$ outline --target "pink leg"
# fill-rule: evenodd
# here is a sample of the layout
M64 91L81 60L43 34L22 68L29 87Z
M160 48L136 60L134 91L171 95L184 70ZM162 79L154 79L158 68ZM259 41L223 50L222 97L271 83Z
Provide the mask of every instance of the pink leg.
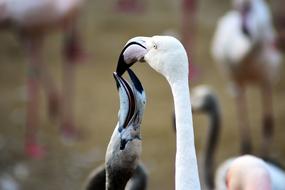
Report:
M82 53L80 45L80 40L77 32L75 28L74 27L72 28L68 28L67 31L65 39L64 47L64 51L65 61L64 60L62 71L63 69L63 88L62 109L62 113L61 130L64 136L70 139L70 138L74 138L78 137L78 131L75 126L74 121L74 96L75 70L76 62L77 62L81 59Z
M60 110L60 96L58 91L47 66L43 60L42 50L43 48L43 39L42 37L38 37L38 38L33 40L34 46L35 46L33 52L30 53L36 63L38 68L39 68L40 72L39 78L46 92L48 101L48 111L50 118L54 119L55 118L59 116Z
M245 90L243 86L237 86L236 105L237 109L238 121L238 126L240 130L241 140L241 154L250 154L252 151L251 142L251 138L249 126L249 122L246 105Z
M28 73L27 86L28 94L27 117L27 122L26 137L25 150L28 155L34 158L39 158L43 157L44 153L44 151L42 147L38 144L36 135L39 127L39 112L38 108L39 100L39 82L40 68L38 62L39 64L39 45L30 40L29 40L25 42L27 53L30 60L29 59L28 68Z
M47 66L44 62L41 54L41 59L38 61L41 61L40 67L41 69L41 81L43 85L45 91L46 91L48 103L48 111L50 118L54 119L55 118L59 116L60 110L60 96L57 88L56 87L54 80L53 80L51 75Z
M53 119L57 118L60 114L61 105L60 104L61 100L60 95L57 88L56 87L55 82L54 82L47 66L44 62L42 57L42 51L38 52L37 52L40 56L39 60L39 65L41 72L40 79L47 95L48 107L48 113L50 118Z
M77 134L77 130L75 127L74 120L74 116L73 112L74 108L73 104L74 98L74 85L75 65L71 65L70 63L66 62L63 65L63 90L62 109L62 117L61 130L64 136L65 137L70 138L74 138Z
M270 146L272 141L274 129L274 122L273 109L272 92L272 88L269 83L268 85L264 85L262 89L262 95L263 115L263 137L262 141L261 150L262 156L267 157L269 154Z

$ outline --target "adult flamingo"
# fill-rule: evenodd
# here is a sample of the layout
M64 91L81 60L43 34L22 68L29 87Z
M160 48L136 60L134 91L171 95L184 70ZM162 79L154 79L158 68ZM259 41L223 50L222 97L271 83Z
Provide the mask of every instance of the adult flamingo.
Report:
M275 47L275 32L272 23L269 8L264 0L234 0L234 4L235 10L230 11L220 19L213 39L212 52L214 58L223 68L231 81L235 94L236 107L237 107L238 122L241 138L241 153L252 153L250 133L248 122L248 116L246 107L245 92L245 87L250 84L254 84L261 88L263 112L263 126L262 155L267 156L272 139L274 126L272 95L272 89L277 73L281 59L279 51Z
M145 61L155 70L164 76L170 85L174 100L176 123L176 145L177 149L176 151L175 174L175 189L178 190L200 189L200 183L198 173L197 161L194 142L194 136L192 118L191 105L188 80L188 61L187 54L183 46L176 38L169 36L155 36L151 37L136 37L128 41L119 59L117 67L117 74L121 75L133 64L138 61Z
M38 111L39 93L39 82L42 82L47 93L48 99L49 111L52 116L60 115L61 129L65 136L74 136L76 131L73 120L73 99L74 67L80 56L80 50L78 33L76 23L77 17L83 0L0 0L0 26L3 28L12 28L16 31L29 59L28 64L28 73L27 86L28 94L27 117L27 125L25 149L28 154L34 157L41 157L44 152L42 147L38 144L36 135L39 125L39 115ZM45 63L42 56L43 44L44 39L47 34L56 29L61 30L65 33L63 53L64 54L63 75L63 93L62 98L57 90Z

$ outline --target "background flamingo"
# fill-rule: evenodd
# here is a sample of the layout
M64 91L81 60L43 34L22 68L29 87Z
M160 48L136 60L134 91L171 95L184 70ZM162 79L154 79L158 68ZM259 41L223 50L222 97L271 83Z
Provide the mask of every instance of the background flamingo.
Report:
M72 143L67 146L58 138L56 126L49 122L44 114L46 110L45 95L41 95L40 109L42 125L37 136L50 152L43 160L37 161L31 160L22 153L22 149L26 103L24 93L25 68L23 52L14 36L8 31L0 32L0 61L0 85L1 89L0 108L1 131L0 136L1 167L2 173L7 173L20 183L22 189L36 189L41 188L45 190L54 189L80 189L83 181L93 167L101 164L104 160L104 155L109 138L113 130L113 125L117 120L117 112L114 108L118 102L113 100L117 95L112 75L117 58L123 44L129 37L140 34L151 35L162 31L171 27L177 29L181 28L181 12L180 1L147 1L147 9L145 14L123 14L110 10L116 1L88 1L80 17L81 34L84 35L84 45L91 51L95 53L96 59L88 59L86 64L77 66L76 75L76 94L75 118L80 128L89 133L78 142ZM149 103L146 109L143 130L143 160L150 173L149 189L174 190L174 179L175 135L170 128L169 117L172 113L173 105L164 102L172 102L172 95L164 78L148 68L143 64L137 64L133 67L141 76L145 76L142 81L148 90ZM232 155L236 155L240 143L237 129L235 125L236 120L235 105L225 89L225 80L221 74L217 73L217 68L209 54L209 48L216 21L229 8L229 0L222 0L218 3L210 0L198 0L198 10L197 30L195 38L195 51L195 62L203 74L198 77L191 86L195 86L195 83L205 83L211 85L217 93L222 106L223 117L222 122L226 127L223 128L220 141L223 146L219 146L216 159L218 163ZM281 75L281 80L274 88L273 98L276 127L271 151L273 156L284 164L285 148L283 135L285 131L283 114L285 110L284 92L285 86L285 76ZM258 88L248 88L247 97L250 102L249 113L253 143L258 149L261 138L261 108ZM50 60L54 63L47 65L58 80L61 75L61 62L58 50L61 46L61 33L55 33L49 36L44 52L46 61ZM202 154L207 121L204 115L198 115L194 114L194 118L197 156ZM31 173L26 180L19 179L13 172L13 168L19 163L26 164ZM158 141L163 143L159 150L153 145ZM112 113L112 118L105 119L108 113ZM56 84L59 88L60 81L56 80ZM285 68L281 67L281 73L285 72ZM277 1L269 1L272 5Z
M252 152L250 133L248 122L248 115L246 106L245 91L245 87L250 84L254 84L260 88L262 96L263 116L263 134L262 149L263 155L268 155L269 147L272 141L274 125L274 119L272 101L272 87L276 78L277 73L281 59L279 51L275 48L275 33L271 18L271 14L265 1L261 0L237 0L233 1L235 9L230 11L220 19L214 37L212 47L212 54L216 61L220 63L229 78L231 82L235 98L237 110L237 119L241 137L241 153L248 153Z
M221 132L221 115L220 104L218 98L216 94L212 88L206 85L200 85L195 87L191 90L192 96L192 105L191 103L193 114L206 114L209 120L209 126L206 133L206 142L202 156L202 163L200 171L200 175L204 180L205 187L208 189L214 189L215 159L218 145Z
M244 156L235 157L227 160L221 164L217 170L216 175L215 184L216 182L216 189L224 189L233 190L238 187L242 190L251 189L274 190L280 190L285 188L285 174L283 169L279 166L255 156L249 155L242 155Z
M39 125L39 112L38 108L39 98L39 84L41 82L47 94L49 112L51 117L60 117L61 130L65 136L70 137L76 135L76 130L74 124L73 118L74 74L75 64L79 59L81 55L80 48L80 40L78 34L77 19L80 8L84 0L40 0L17 0L13 1L7 0L0 1L0 20L2 28L13 28L16 32L28 58L27 79L28 104L27 107L26 136L25 149L28 154L35 157L41 157L43 154L43 148L38 144L36 135ZM63 71L63 90L61 95L55 86L54 82L50 73L43 59L43 46L46 35L50 32L58 29L64 33L64 46L62 52L64 56Z

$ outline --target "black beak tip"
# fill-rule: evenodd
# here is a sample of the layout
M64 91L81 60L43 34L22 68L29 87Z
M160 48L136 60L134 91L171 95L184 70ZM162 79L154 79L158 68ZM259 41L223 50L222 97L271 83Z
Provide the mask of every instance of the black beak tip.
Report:
M119 58L117 65L116 72L118 75L118 76L122 76L128 68L129 67L125 61L124 58L123 52L122 52Z
M119 77L117 73L115 72L114 71L113 76L116 82L116 86L118 90L120 87L120 85L118 77Z
M126 63L126 61L124 55L125 51L131 46L134 45L139 46L144 49L146 49L146 47L141 44L137 42L131 42L125 46L120 55L119 58L117 65L116 71L119 76L122 76L128 68L130 68L135 62L139 61L143 61L144 59L144 57L139 58L139 57L134 56L133 58L129 58Z
M119 63L116 70L116 74L119 76L122 76L126 70L126 68L125 70L122 66L121 67Z

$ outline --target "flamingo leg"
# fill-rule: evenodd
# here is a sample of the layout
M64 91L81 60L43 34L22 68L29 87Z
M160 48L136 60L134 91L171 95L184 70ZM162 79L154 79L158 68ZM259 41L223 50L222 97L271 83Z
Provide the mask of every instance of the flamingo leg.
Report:
M41 59L41 63L40 66L41 70L41 74L40 78L47 95L48 105L48 110L49 116L52 120L53 119L59 116L60 112L60 96L57 88L56 87L54 80L53 80L48 68L46 64L42 61L44 59Z
M52 119L58 116L60 111L60 96L58 90L52 77L47 66L43 60L42 49L43 51L43 38L41 34L37 36L32 39L33 47L27 47L32 50L30 50L29 57L31 57L34 59L30 61L34 61L36 66L37 65L39 72L39 79L43 86L48 98L48 109L49 115Z
M243 86L238 86L237 89L237 93L235 99L236 99L236 103L238 119L238 126L240 131L241 145L241 154L250 154L252 151L251 138L249 126L249 121L247 111L245 94L245 90Z
M38 108L39 100L39 82L41 82L48 96L48 110L51 117L55 117L59 114L60 104L59 106L60 100L58 90L56 89L55 84L47 67L43 60L42 52L43 48L43 35L39 35L35 36L27 36L25 43L25 49L27 50L27 54L29 59L28 72L28 93L29 101L28 105L27 124L27 137L26 150L28 154L34 157L42 157L45 151L37 144L36 135L39 125L39 114Z
M270 146L272 141L274 129L273 103L272 98L272 88L270 84L267 84L262 87L262 95L263 115L263 134L261 150L262 156L266 157L267 155L268 157Z
M37 50L33 50L34 53L33 54L38 56L37 61L36 59L40 72L40 80L47 95L48 105L48 109L49 117L52 119L54 119L59 116L60 112L60 97L59 92L51 75L49 69L43 60L42 50L43 48L43 41L42 37L40 37L42 38L37 40L41 42L37 42Z
M74 122L74 116L73 111L74 107L73 103L74 97L74 83L75 77L75 65L71 65L70 63L66 62L63 65L63 86L62 113L62 124L61 129L63 133L64 136L69 138L70 136L72 139L76 132Z
M62 113L61 130L64 136L64 137L71 138L71 139L77 136L77 130L74 123L74 96L75 88L74 90L75 78L75 70L76 64L80 59L82 55L81 48L80 46L78 33L74 25L72 25L71 29L70 27L66 29L66 34L64 44L64 55L63 72L63 84Z
M25 43L26 51L27 49L27 54L29 59L28 64L28 74L27 83L28 97L27 114L26 135L25 150L28 155L34 158L40 158L43 156L44 152L43 148L38 144L36 135L38 130L39 124L39 114L38 110L39 100L39 83L40 71L41 71L39 63L40 57L39 55L40 53L39 43L35 42L37 41L28 40Z

